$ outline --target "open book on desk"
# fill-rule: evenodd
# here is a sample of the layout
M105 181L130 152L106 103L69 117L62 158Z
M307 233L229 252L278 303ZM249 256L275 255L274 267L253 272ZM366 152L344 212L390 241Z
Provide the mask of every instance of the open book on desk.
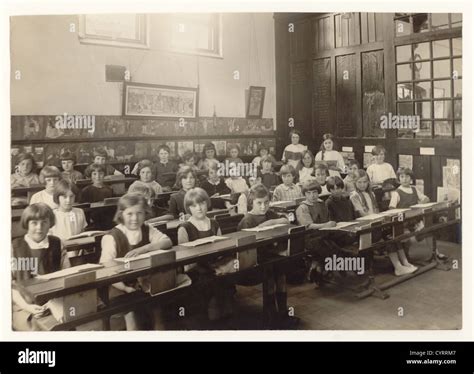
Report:
M207 238L202 238L189 242L181 244L180 243L181 246L190 247L194 247L199 246L205 244L212 243L214 242L224 240L229 238L227 237L213 235L215 236L205 237Z
M356 224L358 224L358 222L351 221L349 222L338 222L335 227L330 227L320 228L319 230L325 231L329 231L333 230L335 231L342 230L346 229L346 231L353 231L347 228L352 226Z
M82 265L76 266L65 269L51 273L46 274L42 275L37 275L36 278L42 280L49 280L64 277L75 274L88 271L96 270L104 267L103 265L99 264L84 264Z
M379 213L380 214L386 216L397 215L401 213L403 213L410 210L409 208L397 208L395 209L390 209L386 211Z
M275 224L275 225L260 227L249 228L243 229L240 231L255 232L260 232L274 229L275 228L283 226L285 226L288 224Z
M100 235L104 235L106 232L107 231L96 230L94 231L86 231L72 236L67 239L67 241L77 239L89 237L92 237Z
M276 206L283 205L291 203L294 203L294 201L290 200L286 201L286 200L282 201L278 201L270 202L269 206L272 207Z
M168 253L171 251L167 250L154 250L156 251L152 251L141 254L137 256L129 257L124 257L116 258L113 260L120 263L124 263L131 262L141 260L149 258L154 255L164 253Z
M378 213L374 214L371 214L366 216L360 217L355 220L359 221L370 220L382 219L386 216L385 215Z
M429 202L431 203L427 203L417 204L410 207L411 208L429 208L435 205L440 204L439 202Z

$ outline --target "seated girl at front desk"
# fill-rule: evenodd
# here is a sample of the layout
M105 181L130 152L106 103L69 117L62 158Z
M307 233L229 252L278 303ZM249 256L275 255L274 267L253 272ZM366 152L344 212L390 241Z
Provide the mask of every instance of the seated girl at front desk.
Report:
M61 241L58 237L52 235L48 235L49 230L55 223L55 217L50 207L43 203L38 203L28 206L23 212L21 218L21 225L27 232L23 237L15 239L12 243L12 261L17 264L22 263L26 260L35 259L36 266L28 270L22 269L19 267L13 268L12 275L12 283L13 318L12 321L13 329L17 331L27 331L38 330L33 320L43 315L45 311L43 306L35 304L16 287L17 283L25 282L37 275L43 275L61 270L70 267L69 259L66 252L63 248Z
M280 271L274 268L274 276L267 280L266 292L263 296L264 305L269 306L266 309L268 320L272 328L288 328L295 327L298 323L300 319L288 315L288 310L286 302L286 276L285 271ZM269 210L270 200L270 195L266 187L261 184L256 184L250 190L248 198L248 204L251 209L242 219L238 226L238 230L257 227L262 227L280 224L289 224L288 218L283 218ZM261 264L279 257L275 252L275 247L271 245L266 249L261 248L257 253L257 262Z
M169 237L155 228L146 224L145 221L149 213L149 207L145 197L136 193L130 193L121 197L118 203L114 221L118 224L102 237L101 245L102 251L99 263L105 263L113 261L115 258L132 257L149 252L161 249L165 250L172 247L172 243ZM140 320L141 313L137 313L137 311L133 311L126 314L125 318L127 330L136 330L140 329L144 321ZM112 285L112 287L118 295L135 292L139 287L137 281L132 282L118 282ZM155 325L160 322L155 319ZM159 315L155 313L155 318Z
M185 195L184 200L184 206L186 211L190 216L189 220L180 224L178 228L178 245L211 236L221 236L221 230L216 220L208 218L206 215L210 207L210 199L206 192L198 187L190 189ZM232 313L232 296L233 286L222 280L216 284L214 281L208 295L210 299L208 303L208 318L215 321ZM185 266L185 270L194 283L208 279L216 275L221 275L233 271L234 259L232 256L225 256L212 262L193 264Z
M400 208L408 208L416 204L429 203L429 198L416 189L412 184L415 180L415 176L412 170L408 168L402 168L397 172L400 185L395 191L392 191L389 209ZM420 231L423 227L423 222L421 221L408 227L407 232ZM432 250L434 244L431 237L427 237L425 241L428 247ZM404 242L407 252L409 249L410 243L414 243L416 239L412 238ZM436 248L435 250L438 258L443 260L447 258L447 256L443 254Z
M361 169L357 171L355 181L355 190L351 193L350 198L357 216L362 217L378 213L379 210L375 196L370 186L370 182L367 173ZM395 275L399 276L405 274L411 273L417 270L417 268L409 263L402 248L401 250L388 245L387 249L390 260L394 268ZM373 243L383 239L380 234L377 238L372 238Z

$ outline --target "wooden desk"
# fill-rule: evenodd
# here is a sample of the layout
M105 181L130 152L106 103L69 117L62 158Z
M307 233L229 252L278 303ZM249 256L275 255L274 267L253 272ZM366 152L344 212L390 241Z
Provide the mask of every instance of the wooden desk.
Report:
M329 233L339 233L353 236L359 243L356 250L350 249L354 255L362 254L391 245L396 245L412 237L432 237L433 243L433 251L428 263L420 265L419 269L414 273L401 276L380 285L375 284L371 268L369 268L370 283L368 289L356 295L360 298L374 295L384 299L389 296L383 291L395 285L417 276L434 268L440 268L446 270L450 270L436 257L436 233L443 229L460 223L460 220L455 217L455 211L460 208L460 204L439 203L428 209L412 208L403 213L402 221L398 221L398 215L394 216L387 215L380 219L354 221L354 224L343 229L339 230L318 230L312 235L325 235ZM413 223L414 222L425 221L425 226L422 230L406 232L403 230ZM378 233L384 232L389 234L385 240L381 240L375 241L373 234L378 231ZM447 221L439 223L432 219L438 215L447 216ZM360 245L364 239L364 246Z
M109 286L117 282L126 281L153 274L159 271L164 271L200 261L211 261L225 255L229 255L248 250L256 247L261 248L273 243L285 241L294 236L302 236L304 232L289 235L288 231L293 225L286 225L269 230L260 232L238 232L226 235L227 239L193 248L176 246L171 249L176 252L176 262L157 266L148 266L137 269L125 271L123 264L119 264L114 261L106 264L100 269L96 270L96 280L84 284L68 287L64 287L64 278L45 280L32 279L18 285L17 287L30 296L35 303L42 304L48 300L93 289L108 290ZM69 328L95 320L109 317L114 314L135 309L139 305L143 305L161 300L170 296L170 293L183 293L185 289L178 288L154 296L139 294L131 294L127 299L133 298L132 303L124 304L94 313L80 317L72 321L55 325L55 329L62 329ZM256 242L237 247L236 240L241 237L256 235ZM273 265L260 264L263 268ZM231 276L240 272L228 274ZM216 276L216 281L222 278ZM282 261L287 260L283 257Z

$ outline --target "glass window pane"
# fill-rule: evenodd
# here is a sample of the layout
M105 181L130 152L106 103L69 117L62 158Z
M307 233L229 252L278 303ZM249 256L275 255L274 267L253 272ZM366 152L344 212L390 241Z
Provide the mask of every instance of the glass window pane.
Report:
M454 85L454 93L453 97L462 97L462 79L455 79L454 81L453 79Z
M452 54L455 55L462 55L462 38L456 38L452 39Z
M462 122L458 121L455 121L454 124L455 136L457 137L461 137L462 135Z
M431 77L431 62L427 61L428 62L418 62L414 64L414 78L415 80L426 79L430 79ZM448 72L449 74L449 69Z
M440 118L438 119L447 118L451 118L452 116L451 102L450 100L447 100L443 101L434 101L434 118Z
M413 16L413 32L415 33L419 33L429 31L429 28L428 13L422 13Z
M425 102L415 102L415 114L420 116L423 119L427 119L431 118L431 104L430 100Z
M413 113L413 105L410 101L409 103L398 103L397 106L397 114L402 115L412 115Z
M450 71L451 73L450 64L450 59L445 59L447 60L443 60L433 61L433 78L450 77Z
M412 26L410 22L410 17L404 17L395 21L396 32L396 36L408 35L412 33Z
M421 121L420 124L420 128L418 132L416 132L416 137L419 138L431 138L432 136L432 122L430 121Z
M445 29L449 27L448 20L448 14L446 13L431 13L431 17L432 31L441 29Z
M446 40L437 40L432 42L433 53L433 57L435 58L442 57L449 57L450 55L450 50L449 39L444 39Z
M410 62L411 60L411 45L403 45L405 46L400 46L396 47L396 61L399 62Z
M422 60L429 59L430 57L430 47L429 42L425 42L425 43L414 44L414 60Z
M406 83L402 84L398 84L397 87L397 99L400 100L408 100L413 99L413 93L412 84L410 83Z
M450 121L435 121L434 123L434 127L435 137L452 137L452 125Z
M440 81L434 81L433 84L433 94L434 98L450 98L451 96L451 80L444 80Z
M460 77L462 76L462 58L455 58L457 59L453 59L453 73L456 72L457 76Z
M451 27L457 27L462 26L462 13L452 13L451 16Z
M414 98L416 99L420 99L431 98L431 82L427 81L429 82L418 82L414 83Z
M397 80L399 81L403 81L412 80L412 75L411 64L404 64L400 65L397 65Z
M454 118L457 119L462 119L462 100L454 100Z

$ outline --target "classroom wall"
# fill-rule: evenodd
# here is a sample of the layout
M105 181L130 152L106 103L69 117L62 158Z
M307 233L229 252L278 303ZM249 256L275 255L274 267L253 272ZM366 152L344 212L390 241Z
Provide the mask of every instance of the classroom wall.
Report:
M20 16L11 18L11 115L53 115L61 113L104 115L122 115L122 83L105 82L105 64L122 65L129 69L134 82L179 86L200 87L199 116L212 116L215 110L218 117L245 117L245 90L251 85L267 87L262 118L275 118L275 80L274 21L271 13L256 14L224 14L222 19L223 29L223 59L193 56L162 51L159 31L163 15L150 15L150 50L132 49L80 44L77 33L69 31L70 23L77 23L77 16L72 15L48 16ZM234 73L237 69L241 75L239 80L234 80ZM15 73L21 70L21 80L15 80Z

